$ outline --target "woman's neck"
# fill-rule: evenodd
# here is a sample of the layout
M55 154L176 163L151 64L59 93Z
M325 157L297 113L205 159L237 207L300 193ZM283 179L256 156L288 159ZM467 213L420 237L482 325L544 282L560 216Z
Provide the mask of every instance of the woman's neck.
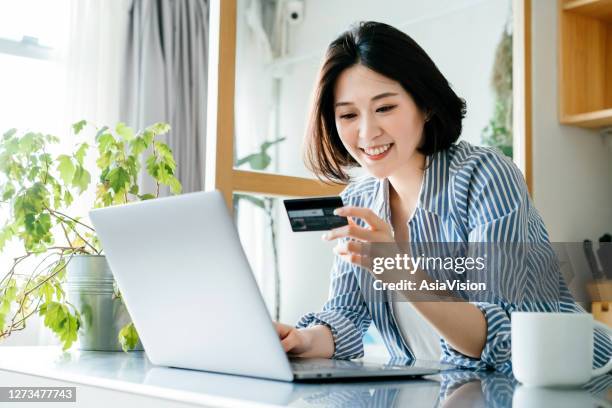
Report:
M425 155L416 152L412 160L400 168L388 177L392 191L390 191L391 202L398 203L407 214L409 216L413 211L417 201L424 175L425 161Z

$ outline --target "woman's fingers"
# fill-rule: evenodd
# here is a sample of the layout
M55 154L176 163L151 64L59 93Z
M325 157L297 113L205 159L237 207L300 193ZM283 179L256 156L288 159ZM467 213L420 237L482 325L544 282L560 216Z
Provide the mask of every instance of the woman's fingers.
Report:
M283 339L282 337L281 343L285 352L287 353L299 346L299 337L297 333L297 330L291 330Z
M364 241L372 241L374 237L371 230L366 229L358 226L357 224L349 222L349 224L345 226L333 229L323 235L323 239L327 240L331 240L341 238L348 237Z
M274 325L284 350L287 353L301 346L301 339L299 335L298 331L295 327L277 322L274 322Z
M277 322L274 322L274 324L276 331L279 336L280 340L286 337L289 333L293 327L288 325Z
M333 250L336 254L341 255L346 255L352 253L361 254L363 247L362 243L358 241L350 240L348 241L339 241Z
M339 256L345 261L352 264L371 270L371 266L370 257L364 254L350 253L343 255Z
M334 212L335 214L340 216L355 217L363 219L369 226L375 229L382 230L386 229L387 223L369 208L362 207L348 206L337 208Z

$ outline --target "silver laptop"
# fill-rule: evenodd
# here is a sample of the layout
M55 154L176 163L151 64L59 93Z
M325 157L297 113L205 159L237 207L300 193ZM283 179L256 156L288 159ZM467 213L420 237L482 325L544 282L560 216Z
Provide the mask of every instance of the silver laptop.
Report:
M371 364L360 361L313 359L289 360L283 350L240 242L239 237L221 194L215 191L194 193L93 210L90 215L128 310L136 327L149 360L157 365L273 379L286 381L331 378L419 376L436 373L437 369L401 365Z

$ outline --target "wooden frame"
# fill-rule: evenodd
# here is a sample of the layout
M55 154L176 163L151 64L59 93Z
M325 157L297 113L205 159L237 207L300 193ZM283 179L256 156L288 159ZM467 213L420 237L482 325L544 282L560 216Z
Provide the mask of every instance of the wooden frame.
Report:
M513 0L513 95L513 109L514 149L515 161L524 174L529 193L533 196L532 135L532 76L531 17L531 0Z
M336 195L343 189L344 185L330 185L314 179L287 176L275 174L234 169L233 145L234 141L234 100L235 78L236 24L237 0L210 0L210 38L215 40L210 42L209 55L207 139L206 146L206 174L205 189L219 189L224 195L228 208L232 209L232 192L259 194L269 196L295 196ZM533 193L532 183L531 144L531 0L513 0L520 8L519 25L514 27L522 32L524 43L521 51L524 59L523 71L524 81L520 86L525 89L518 103L524 104L524 117L520 121L520 133L524 142L522 154L523 168L529 191Z
M219 189L224 195L228 208L232 209L232 192L239 192L272 196L298 196L336 195L345 187L341 185L329 185L313 179L287 176L261 172L238 170L234 168L233 146L234 140L234 102L235 78L236 22L237 0L212 0L210 11L210 33L219 33L216 37L211 34L209 38L217 40L210 42L209 55L206 161L206 174L205 189Z

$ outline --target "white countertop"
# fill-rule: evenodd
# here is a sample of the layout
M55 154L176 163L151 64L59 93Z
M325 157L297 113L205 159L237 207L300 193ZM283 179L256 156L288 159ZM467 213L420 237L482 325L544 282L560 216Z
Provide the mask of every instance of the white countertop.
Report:
M359 381L323 383L292 383L155 366L150 363L144 353L98 352L72 351L63 353L58 347L0 347L0 370L42 377L199 405L224 407L287 406L418 406L423 407L469 405L478 400L487 406L512 406L519 399L522 406L531 402L541 405L557 406L559 401L584 406L612 406L612 375L607 375L592 381L584 387L572 390L529 389L519 386L513 378L498 373L455 370L421 380Z

